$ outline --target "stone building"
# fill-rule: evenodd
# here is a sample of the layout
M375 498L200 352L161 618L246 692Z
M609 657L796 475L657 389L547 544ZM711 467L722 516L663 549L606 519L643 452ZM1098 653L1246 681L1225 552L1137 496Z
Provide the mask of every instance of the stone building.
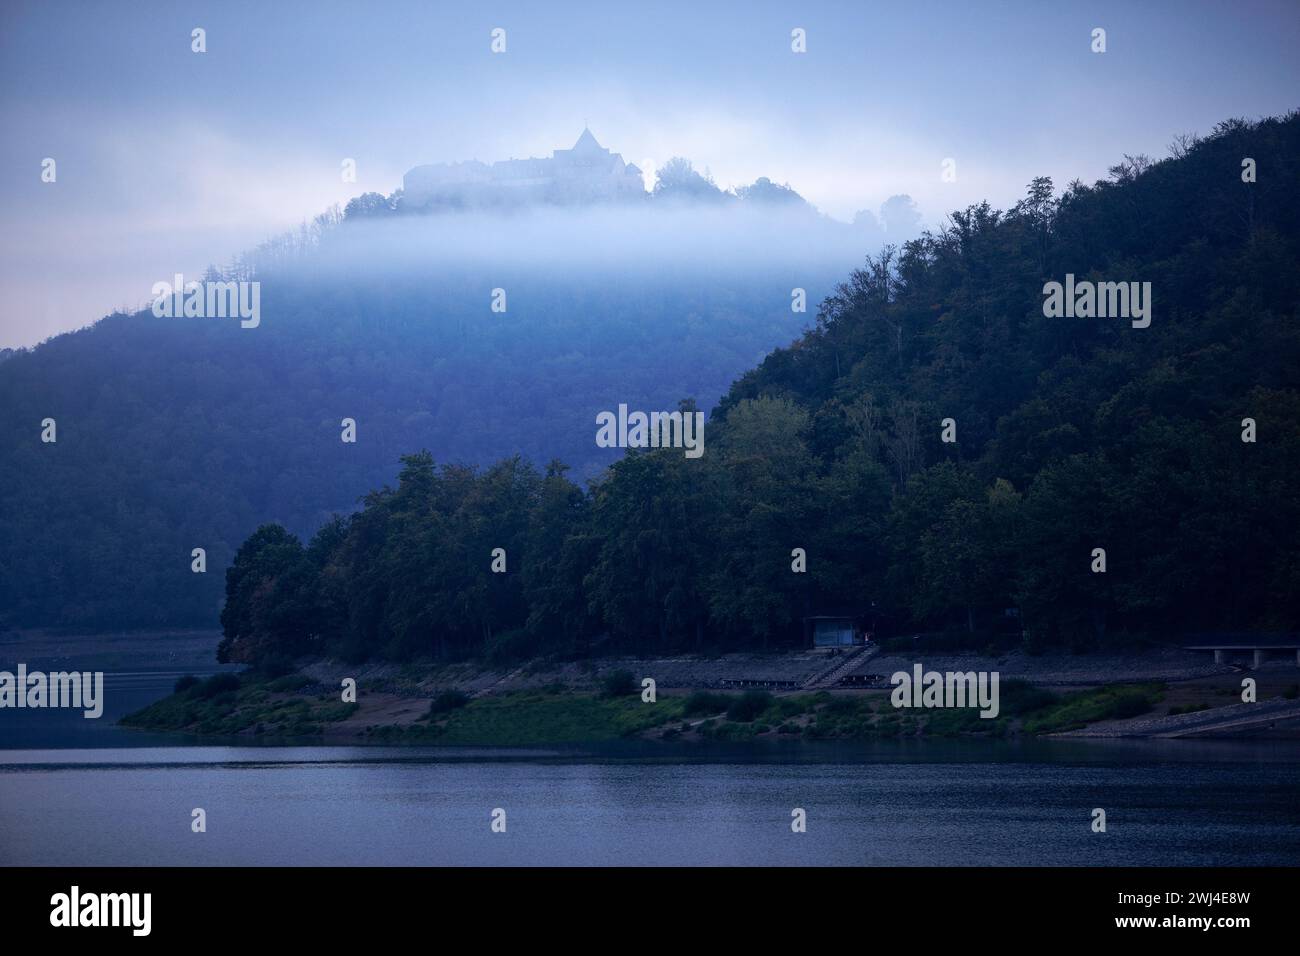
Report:
M403 182L403 204L413 209L438 205L452 208L539 203L572 204L640 199L645 196L641 169L599 144L589 129L585 128L572 149L556 149L550 158L511 159L488 164L476 161L418 166L407 172Z

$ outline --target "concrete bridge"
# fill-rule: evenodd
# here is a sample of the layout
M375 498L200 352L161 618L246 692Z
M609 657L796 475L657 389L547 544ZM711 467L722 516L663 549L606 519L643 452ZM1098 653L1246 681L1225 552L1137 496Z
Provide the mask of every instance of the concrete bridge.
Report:
M1213 652L1215 663L1227 663L1229 654L1252 654L1252 667L1259 668L1270 655L1282 654L1294 656L1296 664L1300 667L1300 640L1289 640L1263 635L1256 639L1235 635L1226 635L1218 639L1211 637L1196 637L1193 643L1183 645L1186 650L1205 652Z

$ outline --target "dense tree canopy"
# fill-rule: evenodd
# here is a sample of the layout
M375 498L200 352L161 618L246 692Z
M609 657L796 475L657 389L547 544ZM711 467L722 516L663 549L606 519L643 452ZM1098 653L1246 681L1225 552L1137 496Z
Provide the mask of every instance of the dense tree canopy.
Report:
M645 652L797 642L803 615L830 606L887 607L897 627L944 629L984 642L1009 608L1017 608L1030 646L1079 646L1210 629L1292 629L1300 612L1300 269L1300 117L1258 122L1231 121L1162 162L1128 158L1095 186L1073 183L1058 197L1047 179L1035 179L1025 199L1004 213L982 205L953 214L947 228L870 259L824 303L815 328L738 380L712 417L701 459L670 449L629 452L584 492L554 463L544 476L516 457L482 471L436 465L428 455L409 456L397 487L369 495L363 510L301 548L276 528L263 528L241 548L228 579L225 654L258 661L263 642L358 656L584 654L600 642ZM1136 329L1126 319L1045 318L1043 284L1068 272L1083 280L1152 282L1153 323ZM1258 182L1243 182L1238 171L1247 155L1258 162ZM489 569L497 546L509 555L504 574ZM791 570L796 547L807 551L807 573ZM1258 440L1243 441L1244 419L1254 420ZM943 442L944 419L952 419L956 442ZM1105 573L1096 573L1096 548L1105 550Z

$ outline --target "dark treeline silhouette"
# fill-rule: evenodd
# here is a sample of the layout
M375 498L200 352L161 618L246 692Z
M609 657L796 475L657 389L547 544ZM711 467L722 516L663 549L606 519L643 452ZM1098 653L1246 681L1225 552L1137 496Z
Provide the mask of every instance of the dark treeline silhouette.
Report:
M691 460L679 448L629 452L585 491L555 462L542 474L516 456L484 470L436 465L427 453L407 457L397 486L369 494L360 513L328 523L306 546L277 525L263 526L240 549L228 574L222 658L260 663L311 653L390 658L585 654L595 646L643 652L776 646L800 641L802 617L827 607L885 607L899 628L949 629L975 644L987 641L1008 608L1017 608L1030 647L1091 647L1196 629L1293 629L1300 609L1300 174L1300 115L1278 120L1225 122L1204 140L1181 139L1169 160L1128 157L1095 186L1073 183L1057 199L1049 179L1034 180L1025 199L1003 213L983 204L952 215L948 227L872 258L825 302L814 329L737 381L709 421L703 458ZM1152 283L1151 327L1134 329L1127 318L1046 318L1042 285L1071 273L1081 280ZM796 547L807 552L807 573L791 571ZM940 440L944 419L954 420L956 443ZM1246 157L1257 165L1257 182L1240 177ZM1244 418L1254 420L1258 440L1243 442ZM490 570L497 548L505 552L505 573ZM1097 548L1105 549L1106 572L1093 572Z

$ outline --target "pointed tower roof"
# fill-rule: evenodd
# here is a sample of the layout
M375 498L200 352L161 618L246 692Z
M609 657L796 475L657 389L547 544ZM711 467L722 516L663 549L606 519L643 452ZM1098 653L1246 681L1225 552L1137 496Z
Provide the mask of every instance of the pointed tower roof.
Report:
M584 126L584 130L572 149L575 151L582 151L603 150L603 149L588 128Z

